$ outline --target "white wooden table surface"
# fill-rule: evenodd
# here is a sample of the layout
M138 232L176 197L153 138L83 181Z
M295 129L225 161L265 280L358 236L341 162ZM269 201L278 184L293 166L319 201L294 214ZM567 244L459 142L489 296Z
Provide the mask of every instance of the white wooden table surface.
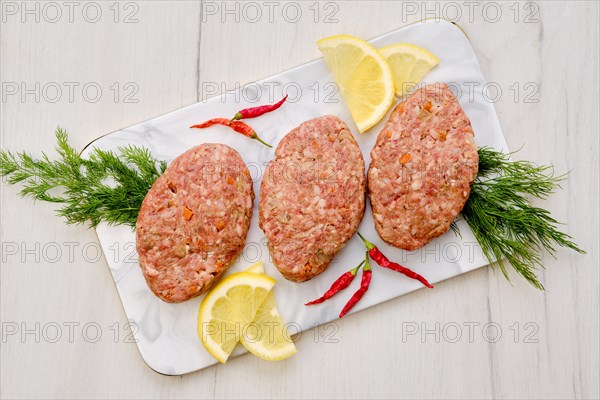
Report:
M285 362L267 363L249 355L184 377L161 376L149 369L128 337L127 321L93 230L80 226L68 226L53 214L53 206L20 199L15 188L0 184L1 196L1 398L252 398L275 397L306 398L599 398L599 194L599 71L599 5L594 2L487 3L473 2L430 3L381 1L277 2L252 3L211 1L54 2L2 1L1 5L1 148L53 152L55 126L64 126L78 149L97 136L199 101L219 91L234 87L319 57L315 39L343 32L370 38L426 17L440 16L456 20L469 35L491 88L499 118L511 150L524 146L516 157L555 165L558 172L571 171L569 181L544 204L588 252L587 256L559 250L558 261L546 255L540 276L548 291L540 293L515 276L512 287L499 273L488 267L439 284L434 291L419 291L302 335L297 344L300 353Z

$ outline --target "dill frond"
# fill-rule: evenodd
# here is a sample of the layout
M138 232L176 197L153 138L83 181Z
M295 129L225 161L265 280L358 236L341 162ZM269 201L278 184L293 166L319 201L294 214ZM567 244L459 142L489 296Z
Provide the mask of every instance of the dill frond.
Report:
M569 248L579 253L586 253L572 241L572 237L557 230L558 223L547 210L533 206L530 202L529 197L545 199L557 188L566 175L555 176L552 166L539 166L527 161L509 161L510 154L505 154L486 147L478 149L479 159L479 170L477 178L471 189L471 193L462 211L462 215L477 239L487 259L491 262L497 262L504 276L509 280L504 259L524 278L536 288L543 290L543 286L536 276L536 270L544 267L541 263L541 254L544 249L554 257L556 246Z
M154 182L166 170L166 163L155 159L147 149L130 146L119 148L119 154L94 148L87 159L82 158L76 150L69 145L67 133L59 127L56 132L58 160L52 162L44 152L38 160L24 152L13 153L0 149L0 176L6 176L8 184L24 183L20 194L34 199L64 204L57 212L71 224L79 224L87 222L93 228L103 221L112 225L125 224L134 227L142 201Z

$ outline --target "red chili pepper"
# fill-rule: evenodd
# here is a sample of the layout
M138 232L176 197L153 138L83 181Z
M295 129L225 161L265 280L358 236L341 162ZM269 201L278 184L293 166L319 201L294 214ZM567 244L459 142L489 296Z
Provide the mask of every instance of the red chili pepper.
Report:
M281 105L287 100L288 94L285 97L276 103L271 105L265 105L243 109L235 114L231 121L242 119L254 118L276 110L281 107Z
M324 295L317 299L312 301L305 304L306 306L310 305L319 304L329 299L342 290L348 287L353 280L357 273L359 268L365 263L364 259L358 266L346 272L342 275L331 285L330 289L326 291Z
M257 140L266 146L270 148L273 146L265 142L261 139L259 137L252 127L243 122L239 121L233 121L229 122L229 126L237 132L242 134L253 139Z
M243 122L239 121L230 121L225 118L213 118L203 123L191 126L190 128L199 128L197 129L207 128L218 124L230 127L235 131L244 135L252 139L257 140L269 148L273 147L271 145L263 141L250 126Z
M372 271L368 259L368 254L366 257L365 264L363 268L361 284L360 288L356 291L344 307L339 316L341 318L357 304L366 292L368 290L372 275Z
M200 129L210 127L218 124L223 125L229 125L229 121L227 119L223 118L214 118L203 122L203 123L191 126L190 128L196 128Z
M358 232L357 232L360 238L361 238L365 245L371 258L379 265L385 268L391 269L395 271L399 272L405 275L410 278L418 280L424 285L429 288L435 287L429 283L424 277L409 269L389 260L375 245L368 241Z

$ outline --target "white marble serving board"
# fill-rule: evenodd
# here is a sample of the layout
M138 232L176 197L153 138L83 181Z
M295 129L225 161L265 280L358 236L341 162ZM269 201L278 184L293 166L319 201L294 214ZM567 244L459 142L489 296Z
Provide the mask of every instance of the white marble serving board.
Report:
M327 114L336 115L348 124L360 145L367 167L370 161L370 151L384 122L380 123L365 134L359 134L339 93L334 94L333 79L323 61L319 59L230 92L101 137L87 148L115 149L128 144L147 147L156 157L169 162L185 151L201 143L216 142L227 144L239 152L251 171L256 195L253 218L245 249L239 260L229 268L228 273L240 271L255 261L264 260L267 273L277 280L275 291L280 311L287 321L304 330L336 319L341 309L358 285L360 278L344 293L319 306L305 307L304 303L322 294L339 275L356 264L364 255L364 246L356 236L350 240L325 272L311 281L299 284L289 282L282 278L270 260L264 234L258 227L258 198L261 177L266 165L273 157L274 151L221 127L203 131L189 129L190 125L215 117L229 117L241 108L276 101L287 91L290 98L279 111L248 121L264 139L276 146L286 133L304 121ZM217 362L204 349L196 333L197 313L202 297L179 304L168 304L156 298L147 287L137 262L135 251L135 233L126 226L111 227L101 223L97 232L127 316L132 325L140 353L147 364L157 372L169 375L180 375L207 367ZM425 77L425 83L446 82L451 86L472 123L478 145L488 145L503 150L507 148L493 104L484 96L485 80L469 40L458 27L448 22L429 20L393 31L369 41L377 47L402 42L414 43L431 51L441 59L441 63ZM368 205L359 230L392 259L405 264L435 283L481 267L487 264L470 230L464 222L459 222L462 238L451 231L419 251L407 252L384 245L375 232L371 211ZM371 288L352 312L356 312L424 287L419 283L392 271L375 267Z

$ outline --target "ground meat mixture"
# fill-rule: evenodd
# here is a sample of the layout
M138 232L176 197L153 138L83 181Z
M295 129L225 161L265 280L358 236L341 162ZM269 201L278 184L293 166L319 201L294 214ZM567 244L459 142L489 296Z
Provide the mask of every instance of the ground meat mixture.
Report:
M262 182L259 211L259 225L267 236L269 248L274 264L286 279L297 282L307 281L325 270L333 258L356 231L363 216L365 203L365 167L361 151L347 125L335 116L325 116L305 122L287 134L277 147L275 159L269 164Z
M162 176L158 178L146 196L139 212L136 228L139 263L149 287L158 297L167 302L181 302L206 292L242 251L250 224L254 196L250 174L240 155L233 148L220 144L204 144L191 149L174 160Z
M419 89L395 108L379 136L371 153L372 162L368 174L368 187L376 229L383 240L393 246L407 250L418 249L437 237L445 233L463 208L478 170L478 155L471 124L459 103L446 84L438 83Z

